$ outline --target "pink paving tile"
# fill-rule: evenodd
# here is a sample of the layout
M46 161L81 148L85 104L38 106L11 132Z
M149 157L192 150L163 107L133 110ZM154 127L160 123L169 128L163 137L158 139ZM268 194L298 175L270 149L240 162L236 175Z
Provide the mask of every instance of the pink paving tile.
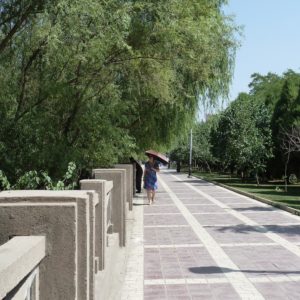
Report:
M227 211L216 205L194 205L192 206L187 206L188 210L192 213L216 213L220 212L222 213Z
M144 225L149 226L158 225L156 226L163 225L187 225L187 223L185 219L182 215L145 215L144 218Z
M272 243L273 241L257 230L254 226L250 226L239 224L240 225L213 227L205 227L209 234L219 243Z
M174 203L171 198L160 198L156 197L155 201L156 202L152 205L155 206L170 204L174 204Z
M228 213L229 214L217 215L212 214L204 215L194 215L195 217L202 226L205 225L211 225L215 226L220 225L236 225L241 224L241 221L237 218L233 216Z
M233 203L243 203L247 204L252 203L252 201L242 197L230 196L228 197L214 197L214 198L222 203L226 204Z
M250 277L261 276L270 276L293 275L300 275L300 258L286 249L280 246L261 246L257 247L251 246L246 246L244 247L227 247L223 249L226 253L237 266L243 273ZM229 270L228 268L228 272L234 272L234 270Z
M149 206L145 206L144 209L144 213L178 213L180 212L176 206L175 205L171 206L163 206L155 205L151 205Z
M240 213L255 212L271 212L276 211L278 212L279 210L274 207L270 206L266 206L262 204L256 203L247 203L243 204L226 204L229 206L234 210L240 212Z
M187 197L183 198L179 198L182 203L186 205L189 204L211 204L213 203L209 200L205 198L197 197L191 198L193 197Z
M254 283L255 286L258 290L263 296L266 300L280 300L284 299L291 300L299 300L300 298L300 287L299 282L270 282L268 283Z
M300 225L292 225L292 224L287 226L271 225L264 226L268 231L269 232L275 233L277 234L283 238L291 242L298 243L300 243Z
M162 245L183 244L199 244L201 243L199 239L194 232L190 227L184 227L180 228L145 228L144 231L144 244L147 245Z
M217 278L224 277L222 270L218 267L205 248L171 248L149 249L145 248L144 265L144 279L171 279L194 278Z
M188 290L186 285L166 285L166 287L168 299L179 299L177 300L186 299L190 299L189 291Z
M258 223L259 224L263 224L272 225L288 223L300 224L300 218L299 216L299 220L292 217L288 215L283 214L278 211L274 211L276 212L264 213L250 213L252 214L245 212L242 213L250 219Z
M166 290L164 285L145 285L144 288L144 300L154 300L163 299L167 299L167 297Z
M237 293L231 285L232 284L223 284L217 283L219 284L200 284L202 285L197 284L189 285L187 286L190 294L193 300L196 299L203 299L224 300L222 299L229 300L236 300L241 299Z

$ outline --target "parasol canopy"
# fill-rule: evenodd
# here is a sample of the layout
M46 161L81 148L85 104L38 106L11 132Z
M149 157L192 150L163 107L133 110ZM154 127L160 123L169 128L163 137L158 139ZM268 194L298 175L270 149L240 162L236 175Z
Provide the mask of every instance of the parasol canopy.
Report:
M164 164L168 164L169 163L169 159L163 154L159 152L152 150L148 150L144 152L146 153L145 154L149 156L150 155L152 156L157 160Z

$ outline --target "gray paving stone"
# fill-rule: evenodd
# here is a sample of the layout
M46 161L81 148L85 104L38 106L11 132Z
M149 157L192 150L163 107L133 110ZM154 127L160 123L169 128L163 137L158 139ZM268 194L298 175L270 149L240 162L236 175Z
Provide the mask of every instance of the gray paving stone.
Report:
M198 220L201 225L215 225L213 226L222 225L236 225L241 224L241 221L235 217L229 214L221 215L215 215L211 214L213 215L195 215L195 218Z
M206 229L209 233L217 242L222 243L269 243L273 241L257 230L255 226L249 226L240 224L238 225L230 226L210 227L206 227Z
M241 212L251 219L259 224L263 224L272 225L288 223L300 224L300 218L299 216L299 220L292 218L279 212L275 212L262 214L262 213L248 215L247 212Z
M280 283L275 282L271 283L255 283L256 288L260 291L266 300L281 300L285 299L290 300L299 300L300 298L300 293L299 282L284 282Z
M147 245L166 245L187 244L199 244L199 241L197 237L193 231L189 227L183 228L161 228L157 227L159 228L145 228L144 231L144 244Z
M187 206L187 207L191 213L206 213L210 212L213 213L221 213L226 212L225 210L216 205L194 205L192 206Z
M254 247L246 246L248 247L227 247L223 249L231 258L240 269L244 273L249 277L262 276L270 276L295 275L300 275L300 257L298 257L284 248L280 246L263 246L258 248ZM234 272L234 270L228 270L228 272Z
M186 220L180 215L159 215L161 216L153 215L144 215L144 225L183 225L187 224Z
M175 205L171 206L162 206L154 205L144 206L144 213L179 213L179 211L177 207ZM160 201L159 199L158 201Z

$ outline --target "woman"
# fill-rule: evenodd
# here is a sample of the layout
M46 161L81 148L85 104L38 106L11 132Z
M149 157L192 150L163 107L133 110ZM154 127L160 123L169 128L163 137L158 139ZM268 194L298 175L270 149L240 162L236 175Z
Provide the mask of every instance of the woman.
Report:
M158 187L157 182L157 177L156 173L159 172L159 164L155 161L153 156L149 155L149 159L146 163L145 165L144 178L143 177L144 183L144 187L147 191L147 195L150 206L153 202L154 204L155 191Z

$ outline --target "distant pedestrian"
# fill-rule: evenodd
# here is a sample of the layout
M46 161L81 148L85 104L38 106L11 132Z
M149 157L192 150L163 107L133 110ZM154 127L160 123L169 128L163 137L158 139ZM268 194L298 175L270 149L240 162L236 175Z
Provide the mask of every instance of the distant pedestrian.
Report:
M158 187L157 182L157 174L155 173L159 172L159 165L152 155L148 155L149 159L146 163L145 165L144 178L143 177L144 183L144 187L147 191L147 196L149 205L153 204L154 203L155 193Z

